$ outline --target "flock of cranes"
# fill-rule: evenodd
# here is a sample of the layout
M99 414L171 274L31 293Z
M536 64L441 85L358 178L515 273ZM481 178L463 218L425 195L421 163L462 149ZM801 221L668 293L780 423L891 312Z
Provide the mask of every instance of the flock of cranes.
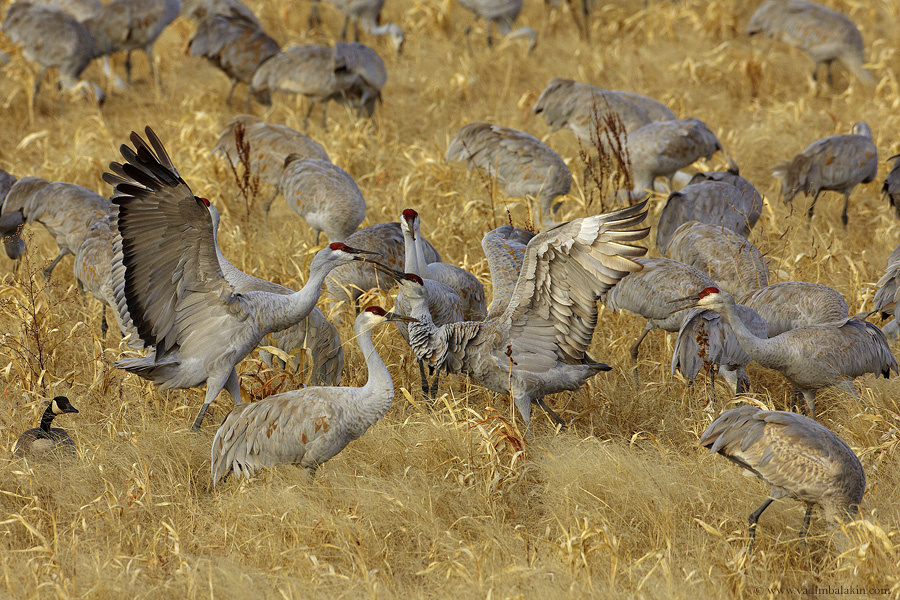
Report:
M242 272L225 259L216 240L220 216L210 201L193 193L152 128L132 136L102 178L113 188L110 199L75 184L1 174L0 230L8 258L17 260L26 250L21 227L40 222L55 239L60 253L44 272L46 278L66 255L74 254L77 283L105 305L100 331L106 335L108 306L128 346L147 354L122 357L115 366L155 383L160 389L207 387L193 428L200 429L209 406L224 389L236 403L212 440L212 482L282 463L298 464L313 472L385 416L395 392L392 377L371 338L375 326L394 321L419 364L423 394L435 398L441 373L463 373L481 387L509 396L532 437L531 404L539 404L560 429L568 425L545 400L555 392L580 390L590 378L612 367L587 354L601 315L598 303L646 318L646 328L630 349L636 378L640 343L655 328L678 334L671 366L692 382L704 369L712 379L720 372L738 394L751 389L746 367L751 361L779 372L791 383L806 415L742 406L720 415L703 434L699 442L772 485L771 497L750 517L751 541L760 515L774 498L789 496L806 503L805 534L813 504L821 505L828 515L856 514L863 497L866 477L853 450L815 419L817 391L833 385L855 394L852 380L869 373L888 377L899 370L885 334L861 315L850 316L846 301L831 287L803 282L770 283L765 257L747 238L761 215L763 198L728 156L729 170L696 174L677 191L680 171L725 149L711 128L697 118L682 118L653 98L554 77L532 107L553 131L568 129L589 148L626 155L632 189L622 190L622 209L556 224L558 210L573 181L563 157L530 133L479 121L461 127L446 153L446 162L463 161L495 178L509 195L536 200L540 233L505 225L485 234L482 244L491 275L491 303L477 276L443 261L422 233L419 213L406 208L397 221L358 229L366 216L366 200L350 174L334 164L318 141L284 126L244 114L229 122L213 149L234 166L240 163L271 188L265 214L279 195L311 227L317 246L324 231L329 243L314 256L306 283L298 292ZM153 44L180 12L199 22L188 52L206 58L230 78L229 105L238 82L248 86L247 101L269 104L273 93L300 94L321 107L324 130L327 102L335 101L371 118L388 78L384 62L374 49L358 42L358 27L373 36L387 35L399 53L406 37L396 24L379 24L384 1L328 1L345 15L343 40L352 21L357 41L283 48L265 32L259 19L238 0L117 0L13 2L1 28L41 70L31 102L36 99L45 70L58 68L62 88L88 88L100 102L106 94L98 85L78 81L92 59L126 51L126 79L131 83L131 51L144 50L154 79ZM836 61L866 85L862 39L853 22L839 13L804 0L766 1L751 19L746 33L764 33L805 51L828 72ZM847 226L849 197L855 187L875 180L878 156L868 124L856 123L851 134L821 138L791 160L773 168L788 203L800 192L812 197L808 217L823 190L844 194L843 224ZM244 404L236 366L263 342L286 350L309 349L309 387ZM339 387L345 359L337 331L316 305L323 290L356 309L355 338L365 358L368 378L363 388ZM51 400L38 427L23 434L16 453L23 456L75 446L63 430L49 428L54 416L75 410L64 396ZM532 28L513 29L522 1L459 0L478 19L506 35L538 41ZM899 289L900 246L879 285L875 310L893 316ZM657 178L667 181L667 199L654 225L658 256L647 257L647 196L657 191ZM398 289L393 310L359 306L366 291ZM881 189L900 215L900 164L898 160Z

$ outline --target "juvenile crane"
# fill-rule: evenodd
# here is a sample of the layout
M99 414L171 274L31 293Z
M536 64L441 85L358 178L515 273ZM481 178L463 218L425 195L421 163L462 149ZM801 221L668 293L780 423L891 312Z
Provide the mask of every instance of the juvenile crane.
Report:
M233 16L213 15L201 21L188 46L191 55L203 57L226 74L232 82L225 102L230 106L234 90L239 82L248 86L245 106L249 108L251 96L261 104L271 105L271 97L268 90L254 90L250 88L254 74L260 65L280 52L280 47L276 41L265 33L258 24L242 16Z
M59 84L62 89L73 91L85 85L79 83L81 74L99 53L95 40L87 27L65 12L54 8L36 5L29 2L14 2L8 9L1 29L13 42L22 46L24 55L27 59L40 65L41 69L35 84L32 100L34 106L44 76L49 69L56 68L59 73ZM96 84L86 83L99 103L104 103L105 94Z
M713 286L702 289L699 293L680 299L692 302L686 308L703 308L718 312L733 330L740 344L750 357L761 366L779 371L793 384L796 394L803 394L810 417L815 418L815 398L819 389L835 385L848 386L849 380L870 372L888 378L891 372L898 372L898 366L883 332L873 324L851 318L839 322L799 327L766 339L755 335L738 316L733 297Z
M475 122L462 127L450 145L446 155L446 162L466 161L469 169L476 167L485 170L491 178L495 176L509 196L538 199L542 217L548 219L557 212L561 202L555 203L556 198L567 195L571 187L571 175L563 159L548 146L536 138L522 131L481 122Z
M369 307L357 317L354 328L355 337L366 362L368 378L364 387L310 387L274 395L257 402L238 404L227 416L213 439L211 458L212 477L214 486L231 472L249 478L259 469L280 464L299 464L313 474L317 468L342 450L352 441L360 437L386 413L394 395L394 385L390 374L371 340L372 329L387 321L414 322L411 318L389 313L378 307Z
M646 237L648 229L632 229L646 218L645 202L609 213L574 220L537 235L528 243L520 272L514 282L506 277L494 282L495 303L506 305L503 312L480 322L470 321L435 327L423 301L415 303L410 315L420 321L409 325L410 342L416 356L437 370L467 374L477 383L495 392L510 395L529 433L531 429L531 402L539 403L561 426L566 423L548 408L543 399L546 395L566 390L577 391L590 377L611 368L590 358L587 353L597 322L597 298L608 292L623 276L642 267L632 259L646 253L646 248L628 244ZM512 255L506 250L495 253L495 245L483 245L490 264L499 259L507 266ZM416 282L405 280L400 285L410 298ZM505 273L507 268L492 268L492 272Z
M873 83L871 76L864 67L864 48L862 36L853 21L841 13L806 0L769 0L761 5L751 18L746 31L749 36L763 33L768 37L782 41L808 54L816 62L812 75L814 81L818 81L818 72L821 65L826 65L828 86L833 86L832 63L836 61L840 63L863 83L869 85Z
M706 273L726 291L737 297L741 297L768 284L768 269L762 254L750 241L726 228L690 221L677 229L666 247L667 257L694 267Z
M773 337L789 330L810 325L843 322L849 318L849 308L843 296L835 290L822 284L806 282L777 282L749 293L740 298L739 303L751 307L761 315L768 324L768 336Z
M482 18L487 22L487 43L489 47L493 45L492 26L496 24L498 31L506 37L511 38L527 37L529 41L528 48L529 53L534 50L537 43L537 36L533 29L526 27L513 30L512 27L521 12L523 4L522 0L458 0L460 6L473 13L475 17L473 23ZM470 53L472 53L470 38L472 24L465 29L466 40Z
M814 197L806 214L810 220L813 216L815 203L822 191L835 191L844 195L844 203L841 220L845 228L848 223L847 211L850 196L856 185L873 182L877 174L877 150L872 140L871 130L865 122L858 122L853 127L852 134L830 136L813 142L801 153L788 162L777 165L771 169L773 176L783 179L781 190L785 204L790 203L798 193Z
M897 218L900 219L900 159L900 153L887 159L889 162L894 161L891 169L885 179L881 190L884 198L888 200L889 204L893 209Z
M0 213L4 218L15 213L20 213L24 224L41 223L54 238L59 248L59 254L43 272L45 278L49 279L55 266L67 255L74 253L84 240L93 224L114 212L110 202L92 190L71 183L55 182L37 177L27 177L15 182L5 199ZM18 244L24 250L24 242L13 242Z
M39 427L25 430L16 441L13 452L15 458L47 458L54 455L68 454L74 456L75 452L75 442L64 429L50 427L53 421L59 414L74 413L80 412L69 402L66 396L57 396L50 401L41 418Z
M712 452L720 454L750 474L754 475L772 487L769 498L749 516L750 554L753 547L759 517L774 500L789 497L807 504L801 536L806 537L808 530L813 506L818 505L824 510L826 518L856 516L865 491L865 474L859 459L843 440L827 428L811 419L795 413L761 410L748 404L722 413L702 434L699 444Z
M366 204L358 185L347 172L328 161L314 158L302 158L298 155L292 154L286 158L279 188L289 207L309 224L315 235L315 245L319 244L320 235L324 230L329 242L341 241L354 233L366 216Z
M130 138L135 150L125 145L120 148L126 164L110 163L111 173L104 173L104 180L115 187L113 201L119 208L118 226L122 239L125 279L122 292L125 305L145 347L156 348L146 357L120 359L115 365L160 385L160 389L196 387L206 382L206 396L193 428L199 428L209 405L223 388L239 403L241 396L239 380L235 367L268 334L296 325L313 311L326 275L334 266L356 260L367 260L360 251L337 242L321 250L312 260L308 282L300 291L288 294L259 291L238 292L236 284L225 275L216 236L219 220L218 211L207 200L196 197L179 175L160 140L148 126L145 131L150 144L133 132Z

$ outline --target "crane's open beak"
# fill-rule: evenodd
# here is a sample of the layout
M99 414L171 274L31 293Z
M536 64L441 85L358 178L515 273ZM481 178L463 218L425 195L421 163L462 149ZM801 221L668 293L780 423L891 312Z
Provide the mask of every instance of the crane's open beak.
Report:
M670 315L683 310L695 308L700 299L699 295L696 294L676 299L669 301L669 304L681 304L683 305L672 310L669 314Z
M386 266L379 262L375 261L366 261L371 264L380 272L390 277L394 280L398 282L405 278L405 274L401 272Z
M411 323L418 323L419 321L414 318L401 315L392 312L388 312L385 316L388 321L397 321Z

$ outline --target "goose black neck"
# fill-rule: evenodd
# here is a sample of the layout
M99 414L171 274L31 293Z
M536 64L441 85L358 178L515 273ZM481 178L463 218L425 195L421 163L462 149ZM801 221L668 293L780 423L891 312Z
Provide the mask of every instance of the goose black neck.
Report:
M43 414L40 423L40 429L46 432L50 432L51 428L51 424L54 419L56 415L53 411L53 404L51 403L46 409Z

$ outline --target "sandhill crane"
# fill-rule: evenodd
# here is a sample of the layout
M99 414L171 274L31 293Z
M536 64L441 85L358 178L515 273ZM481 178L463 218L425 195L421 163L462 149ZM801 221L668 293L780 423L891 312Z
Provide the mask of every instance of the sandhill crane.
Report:
M669 181L669 188L674 191L673 177L678 170L688 166L701 158L709 159L718 151L722 151L722 146L713 132L699 119L684 119L652 122L628 134L627 139L627 146L633 180L635 187L631 194L631 198L642 198L646 194L645 190L652 190L656 177L666 177Z
M489 269L493 287L503 290L508 290L514 288L523 264L528 243L535 237L535 233L509 225L505 225L488 232L482 239L482 247L486 256L490 256ZM499 316L506 310L510 292L504 291L500 293L494 293L485 318L489 319Z
M195 197L173 165L162 143L149 127L145 131L150 145L134 132L130 137L136 151L124 145L120 148L126 164L112 163L103 180L114 186L113 203L119 207L118 225L122 240L125 271L123 292L126 307L145 347L156 348L146 357L120 359L115 365L156 383L161 389L194 387L206 383L206 397L193 427L199 429L208 406L224 388L237 403L241 397L239 380L235 367L268 334L296 325L313 310L328 272L336 265L365 258L362 252L337 242L318 252L311 262L309 279L300 291L289 294L262 292L237 293L236 285L225 276L216 239L219 213L206 199Z
M521 268L514 285L506 275L494 283L495 302L507 304L501 313L480 322L469 321L436 327L429 316L424 301L412 302L411 316L420 321L409 325L410 343L416 356L437 370L467 374L476 382L495 392L510 395L527 428L531 433L531 402L539 403L561 425L565 425L561 418L550 410L542 398L553 393L578 390L588 379L610 367L592 360L587 353L597 322L597 299L608 292L624 276L641 268L633 259L645 253L647 249L627 243L645 238L649 229L632 229L646 218L645 202L609 213L577 219L539 234L528 243ZM505 274L514 255L505 248L483 244L489 263L499 260L503 267L491 270ZM416 282L403 279L400 287L411 301Z
M807 213L808 219L812 218L815 204L822 191L837 191L844 195L845 200L841 220L845 228L848 223L847 211L849 198L854 188L861 183L865 184L874 181L877 174L877 150L872 140L871 131L866 123L858 122L853 127L852 134L830 136L813 142L801 153L788 162L777 165L770 170L775 177L782 178L782 192L785 203L790 203L798 193L803 192L805 196L813 195L813 199Z
M607 127L607 122L613 119L618 120L628 134L654 121L643 108L624 96L604 89L567 79L553 78L548 83L532 110L533 114L542 114L553 132L563 128L569 128L578 140L593 147L606 142L597 139Z
M762 208L762 198L743 193L739 187L720 181L701 181L687 186L676 192L670 194L660 214L656 227L656 243L661 253L665 253L669 243L676 230L684 224L693 221L730 230L746 238L760 217Z
M107 56L123 51L126 52L126 74L128 83L131 84L131 52L135 50L143 50L148 59L151 76L158 82L152 53L154 44L165 28L178 17L181 7L181 0L113 0L103 6L101 11L83 22L97 43L97 54Z
M888 259L885 274L881 277L877 283L877 288L874 299L874 310L881 313L882 318L886 319L891 316L895 316L896 306L898 299L900 287L900 245L898 245L891 254Z
M305 158L315 158L326 161L330 160L326 151L318 142L303 134L283 125L263 122L260 118L252 115L238 115L231 120L222 131L210 154L221 152L234 168L242 162L242 154L247 161L251 174L274 188L274 192L264 205L265 213L267 216L272 203L279 193L278 187L287 157L292 154ZM241 127L241 150L238 149L238 134L236 130Z
M54 238L59 248L59 254L43 272L45 278L49 279L54 268L66 255L73 254L85 238L91 226L97 221L114 212L109 201L91 190L71 183L55 182L36 177L26 177L16 182L7 195L0 213L4 216L17 212L22 215L25 223L41 223Z
M768 284L768 269L761 253L750 241L724 227L709 225L690 220L676 230L666 246L667 257L694 267L708 274L710 278L719 283L721 288L736 296L740 297Z
M35 83L32 99L33 106L47 69L56 68L59 73L59 87L68 90L79 90L85 83L79 84L80 75L99 52L97 44L87 27L68 14L56 8L34 5L29 2L15 2L8 9L1 29L13 42L22 46L25 57L42 67ZM105 99L105 94L96 84L85 82L101 105Z
M832 63L837 61L867 86L873 83L871 76L864 67L864 49L862 36L853 21L841 13L817 4L803 0L769 0L760 6L751 18L745 33L749 35L763 33L768 37L780 40L808 54L816 63L811 77L816 82L820 65L825 64L827 68L827 79L829 86L833 86Z
M491 47L493 43L492 32L492 26L496 24L498 31L505 36L509 38L527 37L529 41L528 49L529 53L533 51L537 43L536 33L529 26L513 30L512 26L520 14L523 4L522 0L458 0L460 6L473 13L475 18L473 24L483 17L487 23L487 45ZM466 41L471 54L472 52L470 37L472 25L468 25L465 30Z
M699 172L694 174L689 180L687 185L709 181L726 183L738 188L742 196L746 198L743 205L751 208L757 212L761 211L763 201L763 197L753 185L739 174L739 166L729 157L728 161L729 165L726 171Z
M799 327L768 338L761 338L750 331L737 315L734 298L713 285L680 300L692 301L687 307L713 310L719 313L733 330L740 344L750 357L761 366L779 371L793 384L796 395L803 394L810 417L815 417L815 397L819 389L836 385L849 391L852 387L847 380L869 373L889 377L891 371L898 372L897 362L882 331L873 324L851 318L837 322Z
M887 159L889 161L895 161L883 183L882 190L883 197L888 200L889 204L893 208L898 219L900 219L900 159L900 153Z
M233 81L225 102L230 106L235 86L240 82L248 86L248 92L245 104L248 108L251 95L260 103L266 105L272 104L268 90L258 90L254 92L250 87L254 73L260 65L280 52L280 47L276 41L266 34L258 24L241 16L214 15L201 21L194 35L189 42L189 51L191 55L202 56L225 73Z
M394 23L387 23L381 24L381 13L386 0L325 0L334 6L344 15L345 19L341 35L341 41L346 40L348 25L352 20L354 28L354 41L359 41L359 31L360 24L365 32L374 36L388 35L396 51L400 55L405 39L405 35L403 29ZM318 11L318 0L314 0L312 11ZM318 19L317 15L310 15L310 19Z
M300 464L313 476L317 468L341 451L352 441L360 437L386 414L395 392L391 375L372 342L372 331L376 326L389 321L413 322L411 318L389 313L377 306L366 308L357 318L354 326L355 338L365 359L368 377L364 387L308 387L271 396L257 402L238 404L227 416L214 437L211 456L211 473L214 486L231 472L249 478L259 469L280 464Z
M648 320L642 333L630 348L630 354L636 375L639 348L644 339L650 331L661 329L668 332L678 332L683 324L686 314L682 312L673 312L672 302L693 292L700 286L706 287L716 285L706 274L695 268L671 259L654 257L644 257L634 259L642 268L623 277L611 291L601 296L605 304L613 311L624 309Z
M307 121L315 104L322 104L322 123L325 128L327 101L334 100L357 110L357 116L364 114L371 118L374 112L376 101L381 99L381 90L388 79L382 58L374 50L360 43L339 43L333 49L318 45L295 46L288 48L259 66L253 78L252 89L258 92L269 91L302 94L311 102L306 115Z
M347 172L328 161L314 158L303 158L292 153L286 159L279 187L289 207L309 224L315 234L315 245L319 244L320 233L324 231L330 242L343 240L355 232L365 217L366 203L355 181Z
M378 273L373 265L359 262L336 267L327 279L327 287L329 295L336 300L344 302L348 305L358 309L357 301L362 294L374 289L388 290L395 285L394 279ZM347 245L373 253L378 256L378 261L394 271L403 271L405 260L404 239L400 223L391 222L372 225L362 229L347 237L344 241ZM428 240L422 238L426 263L440 262L440 256Z
M405 209L401 216L401 228L406 236L408 231L411 236L416 248L417 269L413 272L424 278L440 282L452 288L459 296L462 302L462 309L463 319L470 321L479 321L484 319L486 315L486 300L483 286L477 278L466 270L454 265L437 261L427 261L428 255L425 244L420 232L421 220L417 212L412 209Z
M182 0L181 14L186 16L199 22L208 17L219 15L237 17L241 17L250 21L261 27L261 23L252 10L239 0Z
M739 303L750 307L757 311L767 322L769 338L796 328L812 325L847 321L849 317L849 308L842 295L835 290L822 284L806 282L778 282L748 293L739 299Z
M674 346L672 359L671 376L678 370L692 383L701 370L706 370L713 386L716 373L721 374L730 385L736 395L748 391L750 382L745 369L752 360L740 345L734 333L717 312L706 310L694 309L685 315ZM767 337L767 325L760 315L750 307L737 305L736 310L740 318L753 333L759 337Z
M824 510L826 518L857 515L865 490L865 475L859 459L843 440L827 428L811 419L795 413L762 410L749 404L724 412L701 434L700 445L720 454L743 469L746 473L753 474L772 487L769 498L749 516L750 554L755 540L757 522L762 513L775 499L790 497L807 505L801 536L807 535L813 505L817 504Z
M562 202L553 204L555 199L569 193L572 179L568 168L562 158L548 146L536 138L522 131L475 121L461 128L449 146L446 156L446 162L465 160L469 169L476 167L486 170L490 177L495 176L508 195L529 198L537 198L542 215L545 219L555 214Z
M75 442L64 429L51 427L52 422L58 415L62 414L79 412L65 396L56 396L49 403L42 416L38 427L26 430L17 440L13 450L14 458L45 458L56 455L67 454L74 456L75 452Z
M21 256L25 249L25 244L19 235L24 221L24 216L18 211L13 211L0 217L0 236L2 236L5 252L10 259L16 260ZM0 206L4 203L7 195L11 188L17 181L15 177L4 170L0 169Z
M607 93L617 95L627 100L637 106L645 112L652 121L660 121L677 120L677 117L671 109L663 103L653 98L632 92L617 90L612 91L606 90Z

